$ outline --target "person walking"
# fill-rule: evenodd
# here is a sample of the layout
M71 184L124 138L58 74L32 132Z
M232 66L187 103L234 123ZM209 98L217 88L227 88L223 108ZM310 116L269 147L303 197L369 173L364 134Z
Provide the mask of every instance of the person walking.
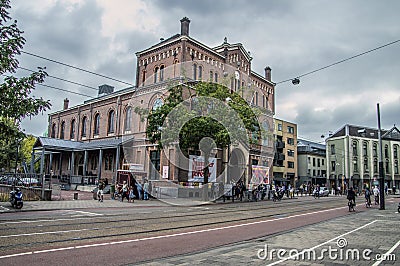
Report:
M127 198L128 202L129 200L128 189L128 185L126 181L123 181L122 192L121 200L123 203L124 198Z
M374 203L375 205L379 204L379 196L380 192L378 187L376 185L373 190L374 198Z
M146 179L144 182L143 189L144 191L143 195L144 193L143 198L144 200L148 200L149 199L148 195L149 189L149 184Z
M97 194L98 200L99 202L103 202L104 196L103 190L105 186L103 181L101 179L98 184L98 190Z
M128 202L130 202L134 203L134 197L135 197L133 188L134 187L130 186L129 193L129 197Z

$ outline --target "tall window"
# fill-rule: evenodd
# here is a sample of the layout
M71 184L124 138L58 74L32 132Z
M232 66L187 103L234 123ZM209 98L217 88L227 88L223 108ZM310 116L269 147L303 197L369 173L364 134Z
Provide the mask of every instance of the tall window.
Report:
M75 120L74 118L71 122L70 135L70 139L75 139Z
M331 155L335 155L336 151L335 153L335 146L333 143L331 146Z
M196 80L197 80L197 64L193 64L193 79Z
M394 174L399 174L399 171L398 162L396 159L394 162Z
M378 173L378 161L375 157L373 164L373 169L374 173Z
M108 133L114 133L114 129L115 113L112 109L109 113L108 118Z
M164 79L164 71L165 67L163 64L160 68L160 81L163 81Z
M154 83L157 83L158 75L159 68L157 66L154 71Z
M82 119L82 128L81 135L82 137L86 137L87 131L87 118L85 115Z
M359 172L358 165L357 157L353 158L353 160L354 172Z
M51 138L55 138L56 134L56 125L55 122L52 126L51 133Z
M105 155L105 170L112 171L114 171L114 155L111 153Z
M203 70L202 66L199 66L198 69L198 79L201 80L202 80L202 74Z
M378 156L377 149L377 145L375 142L373 145L373 156L376 157Z
M368 171L369 170L368 159L366 156L364 159L364 171Z
M144 85L146 78L146 70L143 70L142 73L142 84Z
M352 144L353 148L353 156L357 156L358 154L358 146L357 142L353 142L353 146Z
M368 143L367 142L363 142L363 156L368 156Z
M385 169L387 174L390 174L390 166L389 161L390 160L386 159L385 164Z
M294 127L290 126L287 127L288 131L286 132L293 134L294 134Z
M64 120L61 124L61 126L60 139L64 139L65 135L65 123Z
M211 83L213 80L213 71L210 71L210 76L209 79Z
M389 158L389 148L387 144L386 144L384 149L385 157L385 158Z
M394 158L397 159L398 157L398 146L396 145L394 145L393 152Z
M218 73L215 73L214 76L214 81L217 82L218 82Z
M130 106L129 105L126 111L125 120L125 131L130 131L131 129L132 113L132 107Z
M98 112L95 116L94 123L94 135L99 135L100 123L100 115Z

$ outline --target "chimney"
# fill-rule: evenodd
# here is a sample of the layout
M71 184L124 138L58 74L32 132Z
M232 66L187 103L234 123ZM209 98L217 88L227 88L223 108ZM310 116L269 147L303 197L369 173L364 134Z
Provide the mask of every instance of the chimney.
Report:
M69 101L68 98L65 98L64 101L64 105L63 110L64 110L68 109L69 105Z
M189 36L189 28L190 20L186 17L184 17L184 18L180 20L181 24L181 35L185 36Z
M265 69L265 78L269 81L271 81L271 69L268 65Z

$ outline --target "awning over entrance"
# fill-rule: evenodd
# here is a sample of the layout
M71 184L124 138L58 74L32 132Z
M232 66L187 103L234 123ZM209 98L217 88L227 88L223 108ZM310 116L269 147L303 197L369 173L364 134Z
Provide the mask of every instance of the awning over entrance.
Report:
M34 149L38 149L43 148L47 150L77 151L94 150L113 148L116 148L117 146L127 142L133 140L133 138L121 139L123 138L112 138L97 140L92 140L89 142L75 141L58 139L45 137L39 137L36 141L33 147Z

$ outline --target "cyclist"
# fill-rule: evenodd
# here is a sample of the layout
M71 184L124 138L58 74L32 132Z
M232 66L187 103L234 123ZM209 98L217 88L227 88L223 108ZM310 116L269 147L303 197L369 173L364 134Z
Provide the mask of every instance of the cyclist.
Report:
M356 205L355 200L356 194L352 187L350 187L348 191L347 198L349 202L348 205L349 203L349 211L353 210L354 212L354 206Z

